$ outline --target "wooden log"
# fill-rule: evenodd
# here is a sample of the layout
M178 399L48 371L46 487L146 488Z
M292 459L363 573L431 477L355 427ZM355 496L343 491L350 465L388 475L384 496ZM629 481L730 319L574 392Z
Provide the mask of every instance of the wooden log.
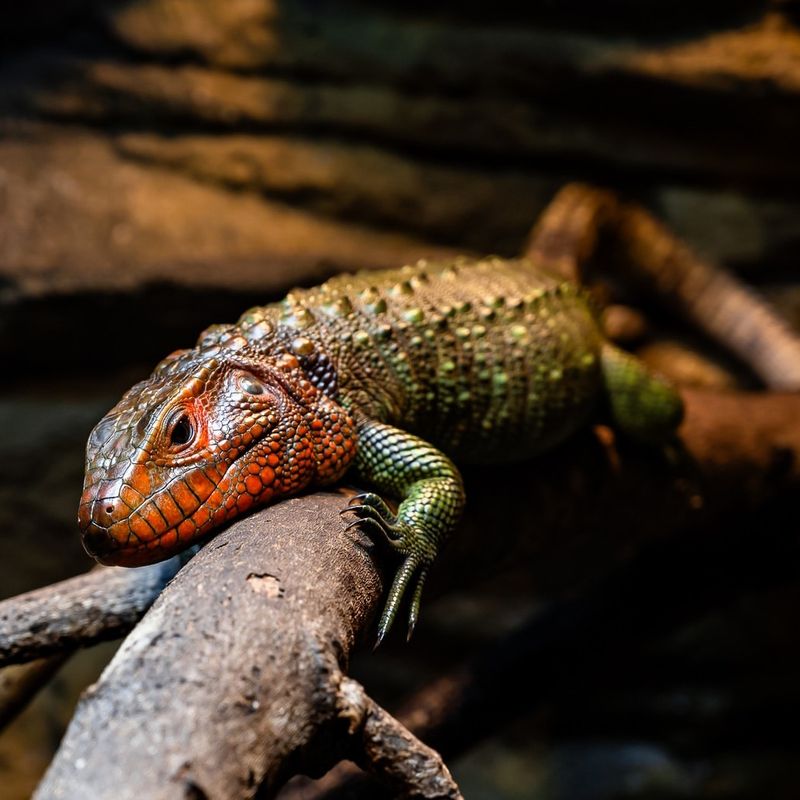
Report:
M487 252L485 245L491 244L490 252L514 253L519 250L521 232L527 229L564 180L559 176L542 174L529 169L471 167L463 164L441 164L383 148L339 138L293 136L289 134L160 136L133 132L119 137L113 142L122 155L146 165L164 166L196 180L241 191L252 191L290 203L301 202L305 209L336 219L357 220L398 230L406 229L436 241L452 242L454 246Z
M761 3L746 3L746 14L730 5L714 12L712 20L689 31L682 27L674 3L664 15L650 10L659 23L649 26L660 34L656 42L646 35L620 36L635 13L631 3L614 15L614 25L604 30L582 24L573 10L568 25L550 26L541 8L530 9L526 17L509 24L499 13L492 26L476 22L454 8L403 14L403 4L344 3L321 7L290 0L236 0L232 2L196 4L188 0L140 0L108 11L109 30L130 48L161 60L192 55L196 60L230 71L299 73L334 80L368 80L416 87L422 82L449 90L492 87L553 95L584 85L654 74L666 82L685 82L714 89L734 83L755 87L756 82L794 93L798 87L800 40L791 24ZM580 3L580 14L591 17L591 4Z
M396 266L424 257L443 257L496 250L508 256L518 251L529 228L561 181L560 177L520 171L432 165L378 148L340 141L299 139L288 136L189 136L170 139L137 133L112 140L97 134L60 128L23 125L7 129L0 140L0 163L6 192L0 195L0 252L7 299L20 301L53 293L72 295L99 292L143 291L154 283L198 291L234 290L242 294L241 307L215 312L239 314L246 306L267 301L292 284L317 282L335 271ZM791 252L798 210L794 203L753 202L721 192L679 190L668 187L653 197L657 210L703 250L741 267L769 258L769 250ZM210 316L202 324L226 320ZM431 240L459 242L448 246Z
M156 281L245 288L284 285L293 273L301 283L368 263L395 265L436 249L426 238L469 250L512 254L549 194L564 180L591 178L646 198L676 231L713 258L747 269L790 266L800 238L797 203L790 198L798 177L795 149L800 129L793 111L800 88L800 33L790 14L771 13L762 2L682 8L695 24L674 8L636 34L622 37L628 21L647 19L629 2L618 0L614 34L582 23L599 15L578 0L556 10L564 21L554 28L550 12L535 9L486 24L474 7L406 10L398 5L351 3L310 10L304 2L148 0L113 5L62 1L52 15L81 31L103 57L51 40L52 28L44 26L41 46L13 51L0 71L0 107L4 114L93 125L106 133L96 139L106 145L121 127L150 132L151 141L123 139L124 155L93 153L72 127L52 129L50 147L32 131L4 135L0 155L4 226L0 226L0 264L13 292L75 289L128 289ZM135 157L173 166L178 175L129 164ZM329 172L307 169L325 159L337 165ZM407 232L405 237L374 229L388 227ZM647 33L658 19L658 39Z
M581 94L566 111L529 98L493 94L459 97L431 90L413 94L379 83L342 84L326 82L301 83L291 78L230 73L198 65L168 66L45 54L17 68L29 77L26 82L0 83L0 102L23 107L30 114L98 123L123 120L130 125L196 126L225 131L293 130L297 133L324 132L395 146L420 149L429 154L490 159L507 164L519 159L545 158L573 162L585 159L620 168L706 174L780 180L795 175L791 147L798 130L781 115L769 130L770 144L756 150L737 138L748 121L729 111L726 121L711 97L700 137L691 130L676 130L681 103L676 103L671 119L658 126L626 117L624 103L616 114L581 106L585 92L591 96L592 85L581 86ZM626 100L631 105L648 92L642 86ZM715 149L709 151L706 142L712 134L717 140ZM751 114L766 117L768 109L754 107ZM55 70L65 76L56 83L48 78ZM740 133L716 129L724 124ZM687 110L695 111L693 103L683 102Z

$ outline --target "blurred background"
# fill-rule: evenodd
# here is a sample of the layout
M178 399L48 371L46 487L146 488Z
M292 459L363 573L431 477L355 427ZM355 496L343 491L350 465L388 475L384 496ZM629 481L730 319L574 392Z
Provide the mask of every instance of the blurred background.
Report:
M190 346L205 325L235 320L244 309L343 270L396 266L420 257L475 253L517 254L533 222L559 187L571 180L598 183L643 203L704 255L732 267L766 293L790 320L800 323L800 2L629 0L490 3L272 0L29 0L0 3L0 596L7 597L88 569L75 526L86 435L122 392L174 348ZM797 576L772 568L787 556L779 547L755 564L739 558L743 590L713 605L593 683L555 697L488 736L451 765L468 799L589 800L620 798L796 798L800 782L797 618L800 604ZM502 578L475 595L468 587L433 604L414 647L391 646L354 664L354 672L387 704L514 625L548 600L530 580ZM0 797L27 798L52 755L80 690L99 672L112 650L106 646L79 655L0 739ZM722 388L754 387L753 378L660 319L637 343L645 357L686 383ZM798 512L789 498L738 528L739 556L763 545L762 534L797 530ZM720 562L705 552L710 571Z

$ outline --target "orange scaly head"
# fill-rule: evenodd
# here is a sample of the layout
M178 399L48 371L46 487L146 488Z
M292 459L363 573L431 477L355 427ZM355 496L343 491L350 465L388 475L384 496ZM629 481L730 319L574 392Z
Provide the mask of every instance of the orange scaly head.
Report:
M86 551L105 564L136 566L158 561L179 552L215 528L252 507L298 491L311 484L321 485L339 479L356 453L355 427L348 413L313 386L293 355L266 356L252 349L241 336L233 336L218 345L177 352L160 363L149 379L134 386L92 431L87 447L86 472L78 519Z

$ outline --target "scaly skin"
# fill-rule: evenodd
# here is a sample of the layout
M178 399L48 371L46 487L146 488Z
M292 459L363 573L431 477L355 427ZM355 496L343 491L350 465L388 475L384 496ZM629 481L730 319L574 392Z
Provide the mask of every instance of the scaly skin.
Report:
M643 440L667 440L680 420L682 407L675 390L603 339L586 296L571 284L541 273L530 262L489 259L479 262L425 263L390 271L341 276L313 289L292 291L283 302L247 311L237 324L208 328L193 350L179 351L161 362L149 379L133 387L92 432L87 449L87 470L79 517L85 548L103 563L135 566L167 558L253 506L338 480L351 466L380 493L401 501L394 514L376 492L361 495L344 510L355 514L354 522L380 534L402 558L378 630L379 641L393 622L406 589L413 584L408 634L416 623L424 580L442 541L458 521L464 502L463 482L453 461L493 463L530 457L558 443L584 423L604 397L619 427Z

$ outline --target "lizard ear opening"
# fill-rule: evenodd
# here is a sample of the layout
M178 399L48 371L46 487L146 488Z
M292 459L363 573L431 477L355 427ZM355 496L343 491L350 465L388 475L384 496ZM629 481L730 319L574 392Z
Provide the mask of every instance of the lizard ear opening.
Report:
M246 407L252 411L259 411L283 404L283 398L287 393L280 381L275 380L269 371L262 372L258 369L248 368L243 365L233 368L227 377L227 385L230 391L230 401L236 405Z

